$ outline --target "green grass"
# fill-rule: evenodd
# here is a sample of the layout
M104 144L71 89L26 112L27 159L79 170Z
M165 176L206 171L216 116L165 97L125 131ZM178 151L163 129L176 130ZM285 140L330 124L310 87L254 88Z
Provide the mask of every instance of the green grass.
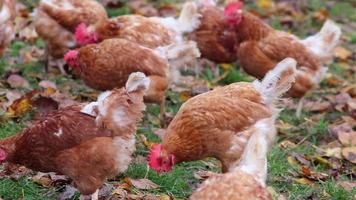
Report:
M5 200L13 200L17 199L32 200L55 200L56 198L56 193L54 189L53 188L51 189L43 188L36 184L30 181L25 177L24 177L19 180L12 180L7 178L0 181L0 196Z

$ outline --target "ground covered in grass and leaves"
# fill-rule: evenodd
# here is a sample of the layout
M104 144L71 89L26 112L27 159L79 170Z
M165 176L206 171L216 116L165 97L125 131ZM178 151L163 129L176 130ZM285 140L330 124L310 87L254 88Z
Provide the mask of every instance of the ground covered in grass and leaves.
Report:
M275 28L291 32L301 37L316 33L326 18L330 17L342 26L343 33L341 45L335 52L336 59L330 66L327 76L319 88L308 94L303 101L302 108L297 117L298 99L284 100L280 105L285 108L281 113L277 125L279 134L275 146L271 149L268 159L268 186L275 199L328 199L347 200L356 198L355 170L356 156L356 135L355 131L356 121L356 51L356 5L355 1L319 0L278 1L264 0L246 1L246 7L263 18ZM57 68L50 68L46 73L43 62L44 44L31 27L31 18L29 14L36 5L36 1L26 0L16 20L17 34L15 39L0 62L0 113L1 117L0 128L0 138L15 134L30 124L37 115L77 102L86 102L96 99L98 92L88 88L69 71L69 75L62 75ZM134 160L127 172L109 181L101 190L100 195L108 199L186 199L205 177L206 171L220 171L219 162L210 158L200 161L180 164L170 173L160 175L148 169L146 159L148 148L160 139L155 133L160 126L158 116L159 106L149 105L143 121L139 126L137 134L137 149ZM13 169L11 176L0 171L0 195L2 199L60 199L77 199L78 195L66 177L53 174L39 174L22 167ZM238 64L226 64L217 66L201 61L196 70L186 71L188 75L200 71L193 78L198 80L196 85L174 88L167 92L167 116L174 116L181 104L192 96L213 87L239 81L250 81L254 79L248 76L240 69ZM175 15L180 1L165 0L161 1L131 1L127 3L116 3L112 0L103 1L111 16L133 13L148 15Z

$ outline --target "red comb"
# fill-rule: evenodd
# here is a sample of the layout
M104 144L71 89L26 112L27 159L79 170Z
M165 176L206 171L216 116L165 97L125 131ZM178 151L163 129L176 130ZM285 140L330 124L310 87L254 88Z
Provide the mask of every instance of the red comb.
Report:
M161 150L161 144L156 144L151 148L150 153L148 157L148 160L150 168L155 169L153 170L159 171L160 169L160 164L158 160L159 156L160 158Z
M7 154L1 147L0 149L0 161L2 161L6 160Z
M72 67L78 67L77 65L77 61L76 63L75 61L78 55L78 51L76 50L71 50L67 52L64 56L64 60Z
M238 9L241 9L243 6L244 5L243 2L239 1L234 1L236 2L232 2L226 5L224 11L226 12L224 13L229 13L234 11Z
M80 24L76 27L75 34L76 41L81 45L84 45L86 43L87 31L87 27L85 23L82 23Z

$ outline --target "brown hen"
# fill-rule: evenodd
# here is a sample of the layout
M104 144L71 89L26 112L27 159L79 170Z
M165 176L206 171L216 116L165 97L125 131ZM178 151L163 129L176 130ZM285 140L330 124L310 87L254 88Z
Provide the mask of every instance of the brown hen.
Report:
M190 39L196 41L199 49L203 57L217 63L228 63L235 62L237 58L236 52L237 48L237 37L235 32L229 28L226 17L225 18L223 9L219 8L214 1L210 0L199 0L198 5L199 10L198 11L202 16L200 20L200 26L193 32L189 34Z
M94 0L41 0L38 7L35 12L35 18L34 23L36 30L40 37L42 37L46 43L46 48L49 62L58 61L58 59L62 59L63 56L68 50L76 47L75 34L75 29L80 23L93 24L96 22L107 18L106 12L102 5ZM59 66L63 74L64 73L63 64Z
M215 199L226 200L272 200L272 196L267 190L265 185L267 173L267 154L270 138L271 128L275 129L273 123L260 121L263 122L255 126L251 137L249 138L244 151L241 157L241 161L230 169L228 173L224 174L218 174L214 175L202 183L202 185L194 192L190 198L190 200L211 200Z
M138 15L124 15L109 19L100 20L94 25L87 27L88 24L82 23L77 29L76 37L78 44L83 45L99 42L106 39L117 38L127 39L128 40L149 48L156 48L174 43L183 41L183 34L194 30L199 24L199 19L200 15L198 14L194 3L187 2L189 3L184 4L180 17L177 19L171 17L167 18L153 17L150 18Z
M103 93L98 98L98 102L93 102L84 106L78 105L65 108L48 115L42 118L38 121L18 134L0 141L0 154L1 161L6 161L15 164L25 165L26 167L43 172L57 172L69 176L73 181L78 190L84 195L94 194L94 199L97 194L96 190L102 185L105 179L118 174L126 170L131 160L131 156L135 149L135 138L136 124L142 117L142 111L145 107L143 100L143 95L149 84L149 79L141 72L131 74L126 84L125 88L117 89Z
M239 46L237 49L240 63L246 72L260 79L270 70L274 68L276 64L285 58L290 57L296 59L298 72L295 83L288 94L293 97L302 97L308 91L317 86L324 76L327 69L324 65L328 63L331 59L335 48L341 36L341 29L335 23L330 20L326 22L319 33L315 35L302 40L289 33L275 30L260 19L252 14L241 10L242 6L242 2L232 2L225 7L225 15L228 20L228 24L236 33Z
M271 142L275 133L274 122L278 111L275 107L275 102L281 94L287 91L294 80L295 74L295 60L289 58L284 60L264 78L262 82L256 81L252 83L235 83L230 85L215 89L209 92L193 97L183 104L177 114L169 125L163 138L162 144L157 145L151 150L151 154L149 160L151 168L159 172L172 170L173 165L185 161L190 161L202 159L209 156L219 159L222 163L222 167L224 172L228 171L239 159L249 138L258 126L265 125L270 128L268 133Z

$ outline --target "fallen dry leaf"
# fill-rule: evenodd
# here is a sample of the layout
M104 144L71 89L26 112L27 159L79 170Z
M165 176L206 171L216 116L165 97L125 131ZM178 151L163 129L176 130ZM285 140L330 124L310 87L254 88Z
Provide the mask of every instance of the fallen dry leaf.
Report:
M324 152L325 156L330 157L339 158L337 159L342 159L341 150L341 148L340 147L337 147L333 148L328 148L324 149Z
M296 145L296 144L288 140L283 140L280 144L279 142L279 147L282 149L291 149L297 146Z
M199 171L194 172L194 178L200 180L204 180L209 178L213 176L219 175L219 174L214 172L202 170L197 170Z
M32 177L31 180L36 183L44 187L50 187L52 183L52 181L49 177L45 176L48 174L42 173L38 173L38 174Z
M46 89L48 88L52 88L56 90L57 90L57 87L55 83L47 80L42 80L38 85Z
M356 96L356 84L351 84L353 85L349 85L342 89L343 94L344 93L348 93L351 97L355 98Z
M354 189L356 188L356 182L344 181L341 181L337 182L337 184L338 185L346 190L350 192Z
M327 75L325 77L326 82L328 86L334 87L339 85L343 82L335 75L330 73L327 73Z
M354 164L356 164L356 146L352 146L354 147L346 147L342 149L342 153L343 157L349 161Z
M59 194L58 200L63 200L70 199L74 196L77 191L78 190L74 187L70 185L66 185L66 186L64 190L64 191Z
M256 4L259 8L266 9L266 10L274 8L275 4L274 4L273 0L256 0Z
M142 134L140 134L140 137L144 145L149 149L151 149L153 145L157 144L156 143L149 141L148 140L146 136Z
M127 195L128 194L126 190L120 187L117 188L112 191L112 195L114 195L118 197L120 199L126 199Z
M352 52L343 47L339 46L340 47L336 47L335 50L334 56L337 58L341 59L342 60L347 60L352 54Z
M345 146L356 146L356 131L347 132L341 131L343 132L338 132L338 138L341 143Z
M294 179L294 181L300 184L305 185L314 185L314 183L310 180L306 178L297 178L299 179Z
M314 180L316 181L321 180L325 180L328 176L327 174L313 171L312 169L306 166L302 166L301 169L301 174L310 180Z
M124 181L138 189L142 189L147 190L160 188L158 187L161 187L150 180L146 179L132 179L128 177L127 176L124 180Z
M299 165L298 161L292 156L288 156L287 159L288 163L292 166L294 167L298 167Z
M179 95L179 99L181 102L185 102L186 101L190 98L191 98L191 94L190 91L182 91Z
M326 21L329 17L329 13L327 9L326 8L322 8L320 9L313 14L313 17L320 21Z
M12 74L7 78L6 82L11 86L9 87L16 88L30 88L29 82L21 76L17 74Z

